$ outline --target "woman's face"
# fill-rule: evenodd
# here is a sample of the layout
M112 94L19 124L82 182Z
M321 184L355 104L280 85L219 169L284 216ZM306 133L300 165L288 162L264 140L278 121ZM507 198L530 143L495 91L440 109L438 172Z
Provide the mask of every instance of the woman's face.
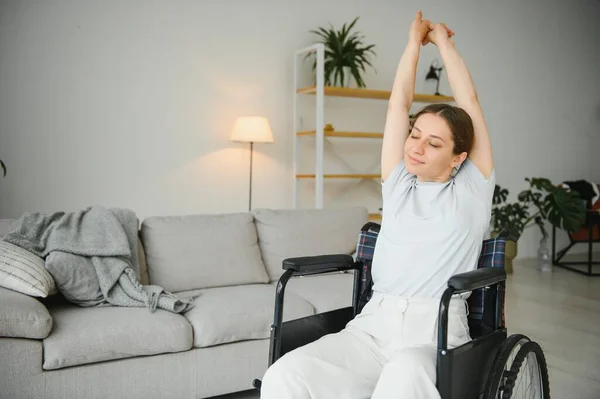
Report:
M466 152L455 156L454 152L454 142L452 133L448 125L444 119L436 114L427 113L421 115L414 123L413 129L407 139L404 149L404 155L406 168L408 172L417 176L421 181L438 181L443 182L448 180L453 169L462 163L466 157Z

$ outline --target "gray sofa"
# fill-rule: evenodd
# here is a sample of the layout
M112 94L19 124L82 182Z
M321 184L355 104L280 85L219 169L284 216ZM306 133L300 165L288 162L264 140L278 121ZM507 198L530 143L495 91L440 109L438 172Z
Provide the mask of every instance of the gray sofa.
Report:
M155 284L183 298L198 294L190 311L180 314L158 309L153 314L147 308L105 307L81 307L68 302L60 295L39 299L0 287L0 399L37 398L113 398L203 398L250 389L253 378L261 378L267 367L269 332L272 323L276 282L282 273L281 262L285 257L338 253L351 254L355 252L359 229L368 221L368 211L362 207L334 210L257 210L247 213L211 215L159 216L146 218L140 225L138 247L140 281L144 284ZM334 273L325 275L293 278L286 291L284 321L350 305L353 279L351 274ZM0 237L11 224L11 220L1 220Z

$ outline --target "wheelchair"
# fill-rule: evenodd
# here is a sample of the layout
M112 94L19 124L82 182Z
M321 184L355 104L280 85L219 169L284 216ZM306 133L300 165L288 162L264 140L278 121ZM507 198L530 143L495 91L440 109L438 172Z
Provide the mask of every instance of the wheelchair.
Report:
M508 230L504 230L496 237L484 240L476 270L455 275L450 278L440 301L438 319L436 385L442 399L535 398L550 398L547 364L540 345L522 334L507 335L504 313L504 299L506 276L504 265L506 240L518 241L518 237L512 235ZM372 295L371 262L380 225L370 221L360 230L355 260L352 256L336 254L298 257L285 259L282 266L285 271L280 278L276 287L274 322L271 328L268 366L270 366L286 353L314 341L327 334L340 332L352 318L359 314ZM287 282L294 276L312 275L332 272L355 273L351 306L283 322L284 295ZM447 347L448 309L452 295L471 292L468 300L469 310L468 321L472 340L453 349ZM252 385L260 391L261 380L255 379Z

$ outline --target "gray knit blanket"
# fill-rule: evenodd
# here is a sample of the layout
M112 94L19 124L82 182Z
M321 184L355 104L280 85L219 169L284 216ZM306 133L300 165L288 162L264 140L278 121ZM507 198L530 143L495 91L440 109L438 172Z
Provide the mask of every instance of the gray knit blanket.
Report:
M155 285L141 285L138 280L139 266L137 247L138 220L133 210L92 206L77 212L26 213L19 218L14 228L2 239L21 247L45 259L45 266L55 279L56 285L66 299L81 306L103 306L146 307L153 313L157 307L176 313L182 313L191 309L193 299L183 300Z

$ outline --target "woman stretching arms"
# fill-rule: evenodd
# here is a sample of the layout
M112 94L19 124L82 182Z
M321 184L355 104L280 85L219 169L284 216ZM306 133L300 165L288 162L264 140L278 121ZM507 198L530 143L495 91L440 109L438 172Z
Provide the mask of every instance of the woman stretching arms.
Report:
M436 386L437 321L440 299L450 276L475 269L483 240L489 224L495 181L491 147L485 122L470 75L451 38L455 34L443 24L433 25L418 12L410 28L409 41L399 63L389 104L382 149L382 177L383 217L372 264L373 296L360 313L339 333L327 335L312 343L285 354L266 371L260 392L262 398L374 398L439 398ZM413 99L415 77L420 47L431 42L437 46L445 65L457 107L445 104L429 105L417 113L411 127L409 121L409 112ZM470 340L467 319L467 305L464 297L455 296L449 305L448 347L453 348Z

